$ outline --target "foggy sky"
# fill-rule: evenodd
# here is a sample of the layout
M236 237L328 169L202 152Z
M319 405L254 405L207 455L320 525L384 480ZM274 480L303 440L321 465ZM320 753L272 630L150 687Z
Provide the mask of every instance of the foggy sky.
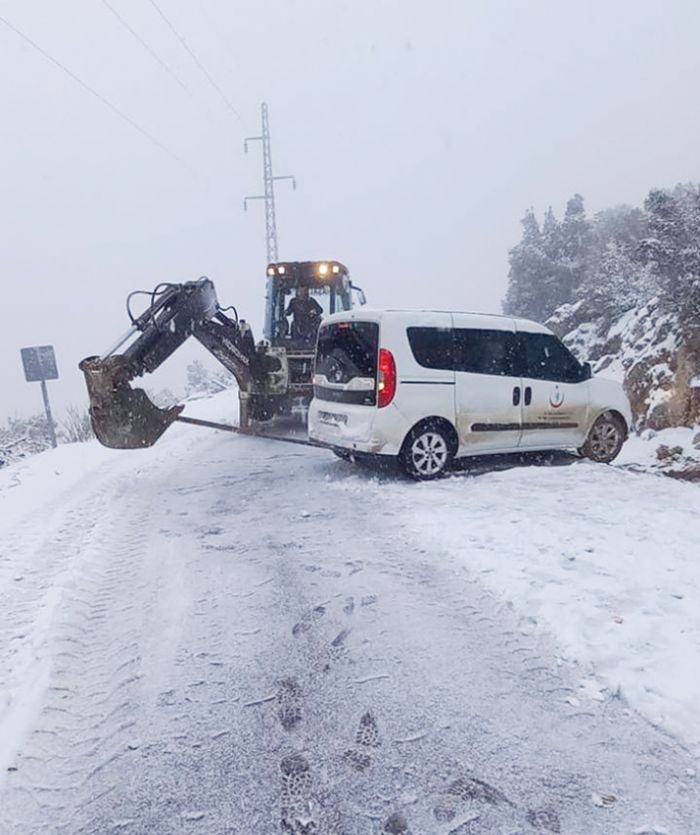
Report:
M234 304L260 334L265 280L264 224L261 203L242 211L243 196L261 192L261 157L256 145L244 156L243 136L259 134L260 101L269 102L276 173L297 175L297 192L280 183L277 206L282 259L336 258L346 263L374 306L434 307L499 311L507 275L507 251L520 237L519 219L528 206L561 214L569 195L583 193L589 213L623 202L639 204L650 187L698 179L700 6L697 2L492 0L245 0L160 0L160 4L241 116L231 112L147 0L109 0L187 86L185 91L121 26L101 0L3 0L0 13L107 98L186 162L178 163L107 109L0 23L0 226L2 237L0 352L0 418L40 411L39 387L24 382L18 349L27 345L54 343L62 378L50 387L58 418L67 404L87 401L76 363L84 356L102 352L128 325L123 302L130 289L207 275L215 281L221 303ZM185 362L206 352L193 344L147 385L183 388Z

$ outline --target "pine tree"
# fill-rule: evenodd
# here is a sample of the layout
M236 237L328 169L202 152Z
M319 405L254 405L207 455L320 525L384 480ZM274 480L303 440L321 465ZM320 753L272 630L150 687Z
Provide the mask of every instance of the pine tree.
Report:
M542 230L542 243L546 260L541 278L540 300L542 309L542 319L548 318L561 304L572 300L569 290L568 271L564 262L564 241L562 225L556 218L550 205L545 215Z
M700 332L700 185L680 184L672 189L652 189L642 209L620 206L600 212L592 221L586 217L583 197L576 193L568 202L561 224L550 207L546 213L541 230L533 210L528 211L522 221L523 231L521 241L509 251L509 284L504 306L504 312L544 320L563 304L575 301L584 303L581 312L592 317L615 316L658 295L666 309L679 315L686 325Z
M650 268L632 257L630 248L624 244L611 239L595 260L595 269L589 269L579 289L580 298L585 301L587 310L595 317L602 316L614 319L626 311L646 302L655 294L656 287Z
M582 301L592 316L616 316L637 305L644 303L659 292L651 270L641 256L640 243L648 233L647 215L639 209L623 205L597 213L591 223L583 278L575 294L576 299Z
M211 372L201 361L196 359L187 366L187 379L185 393L187 397L198 394L214 394L234 385L235 379L231 373L224 368L219 368ZM172 398L175 403L175 396L167 392Z
M543 300L544 279L547 273L548 261L544 251L542 233L533 210L529 209L521 221L523 229L521 241L509 251L509 284L503 307L505 313L529 318L540 319L546 318Z
M211 375L209 371L199 359L196 359L187 365L186 371L187 377L185 392L187 397L197 394L209 392L211 379Z
M570 302L574 299L577 290L584 278L587 260L590 254L591 238L591 224L586 216L583 197L577 193L567 203L565 214L561 227L561 258L562 276L557 299L558 304Z
M623 204L612 208L604 210L596 214L591 225L593 249L599 254L604 251L608 243L614 242L623 246L634 258L639 247L640 243L648 234L648 226L647 215L642 209Z

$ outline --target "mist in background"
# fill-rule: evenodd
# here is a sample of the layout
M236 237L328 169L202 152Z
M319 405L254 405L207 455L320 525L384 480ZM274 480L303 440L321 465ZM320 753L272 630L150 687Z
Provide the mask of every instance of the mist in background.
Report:
M35 344L54 344L62 379L49 385L57 418L69 403L87 404L77 361L105 350L128 325L123 302L129 290L208 276L215 281L221 304L234 304L260 337L266 279L263 203L242 210L244 196L262 193L262 161L257 143L244 155L242 138L260 134L260 102L270 104L274 173L296 175L298 190L279 184L277 210L281 259L337 259L345 262L373 306L438 307L499 312L506 284L508 248L520 238L519 219L531 204L540 212L552 205L559 214L574 191L584 194L589 214L623 201L639 205L650 188L698 178L700 5L694 2L587 2L416 0L261 0L254 2L159 0L158 4L222 92L218 91L148 0L64 0L60 3L5 0L0 14L157 140L155 145L0 22L0 233L2 238L0 325L0 419L41 411L39 386L25 384L18 349ZM146 385L183 389L185 364L195 356L210 362L204 349L192 343L167 363ZM140 35L158 60L119 22L109 5Z

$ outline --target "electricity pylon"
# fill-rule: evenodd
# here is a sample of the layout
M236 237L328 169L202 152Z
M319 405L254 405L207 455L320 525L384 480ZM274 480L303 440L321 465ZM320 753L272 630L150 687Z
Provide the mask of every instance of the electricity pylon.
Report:
M261 107L262 115L262 135L253 137L246 137L244 141L244 149L247 154L249 141L262 141L263 160L264 194L244 197L244 210L247 211L248 202L252 200L265 200L265 206L267 259L268 263L278 261L278 248L275 205L274 182L281 180L291 180L293 189L296 190L296 181L294 175L274 176L272 164L268 106L263 102Z

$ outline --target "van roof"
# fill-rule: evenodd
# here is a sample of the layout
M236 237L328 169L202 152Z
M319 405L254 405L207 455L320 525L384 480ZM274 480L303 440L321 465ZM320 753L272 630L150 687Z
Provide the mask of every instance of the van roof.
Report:
M499 314L474 312L474 311L422 309L373 308L361 307L347 311L339 312L323 319L325 324L346 319L367 319L377 321L387 317L401 317L457 314L464 316L473 317L475 326L479 325L484 326L483 319L492 319L504 322L513 322L518 331L551 333L550 329L540 323L523 318Z

